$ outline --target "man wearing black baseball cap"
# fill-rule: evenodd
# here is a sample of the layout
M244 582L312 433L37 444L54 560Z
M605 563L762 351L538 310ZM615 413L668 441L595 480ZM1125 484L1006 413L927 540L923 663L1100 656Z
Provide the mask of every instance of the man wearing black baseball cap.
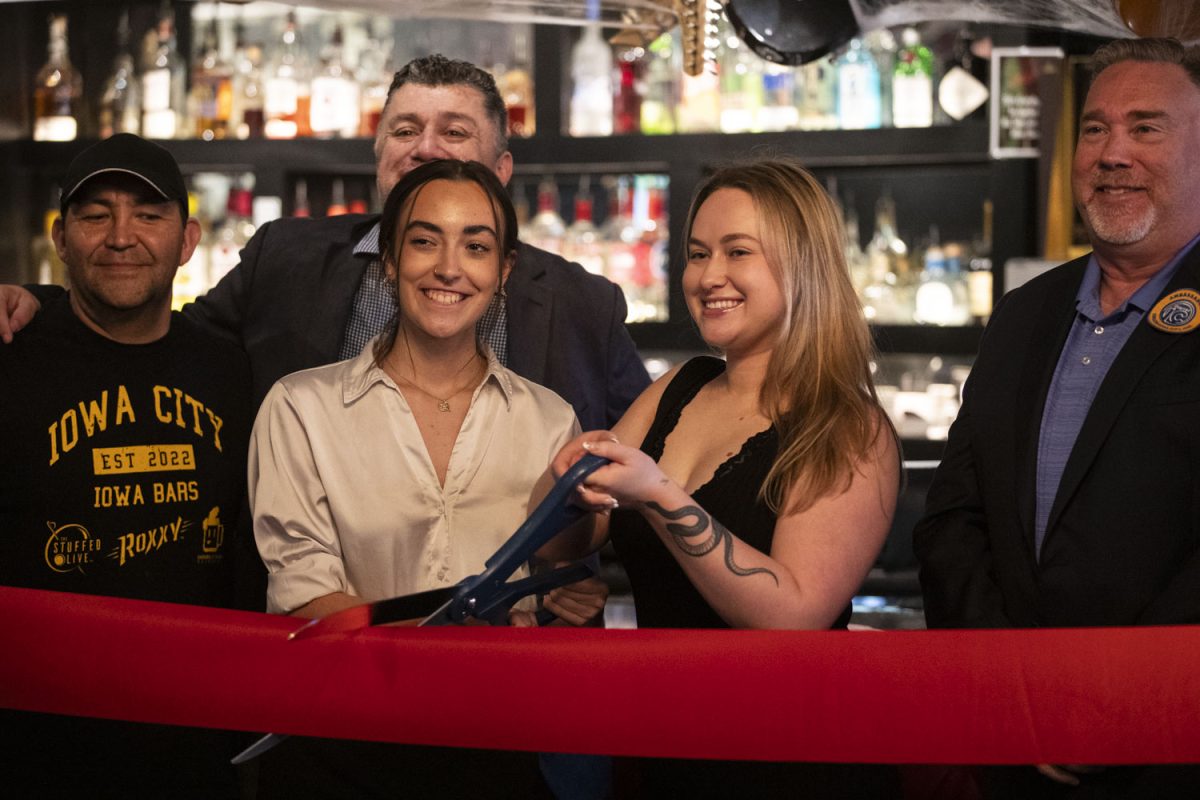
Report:
M83 150L69 165L63 185L60 218L53 224L52 239L69 272L70 292L49 302L21 338L0 352L0 440L6 444L0 472L0 585L213 606L235 606L234 569L250 539L237 526L244 499L246 446L251 419L249 366L243 352L171 311L171 286L177 268L190 257L201 235L198 224L186 216L186 184L172 156L161 147L129 134L120 134ZM19 796L236 797L238 788L228 760L239 744L220 732L2 711L0 728L16 733L6 751L5 789ZM86 657L78 674L87 692L108 693L118 687L88 684ZM205 687L180 685L179 691L203 691Z

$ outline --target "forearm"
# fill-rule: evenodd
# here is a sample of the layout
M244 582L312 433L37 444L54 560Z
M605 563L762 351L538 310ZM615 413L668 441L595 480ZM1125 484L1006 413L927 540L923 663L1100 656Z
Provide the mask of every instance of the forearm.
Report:
M666 480L645 499L640 511L705 600L731 627L763 629L826 629L834 622L844 603L827 603L813 587L802 587L789 569L775 558L750 546L712 517L675 483Z
M362 604L363 600L353 595L341 592L335 592L317 598L289 612L291 616L311 619L324 617L339 611Z

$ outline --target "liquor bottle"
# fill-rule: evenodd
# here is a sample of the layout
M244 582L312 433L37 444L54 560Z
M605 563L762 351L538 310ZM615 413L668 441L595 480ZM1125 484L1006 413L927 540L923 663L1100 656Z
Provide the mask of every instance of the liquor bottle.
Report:
M125 132L139 134L141 129L141 114L140 83L137 79L134 59L130 49L130 30L127 10L120 15L117 30L117 54L101 97L99 119L99 134L101 139L105 139L117 133Z
M191 76L191 87L187 105L195 136L206 141L225 138L230 134L233 100L233 67L221 55L216 11L205 30L201 46L192 65Z
M573 46L571 58L571 74L574 84L570 105L569 120L569 133L573 136L607 136L613 133L613 68L611 47L602 37L599 25L592 24L585 26L582 38Z
M893 85L897 48L895 37L888 28L872 30L866 36L866 45L877 67L880 79L881 127L892 127Z
M392 41L390 20L377 16L371 18L370 35L367 44L360 53L357 75L357 81L361 87L360 98L360 119L358 136L372 139L376 134L383 112L393 72L390 68Z
M608 192L609 208L605 221L600 230L601 238L605 252L605 274L610 280L623 288L632 284L632 277L635 266L635 248L642 236L642 227L635 222L633 214L634 199L630 179L626 176L608 180Z
M722 133L739 133L756 131L759 113L763 100L762 61L750 51L726 25L722 30L723 46L721 50L718 72L720 88L720 107L719 128Z
M252 192L243 181L232 184L230 189L225 219L214 235L214 243L210 251L209 272L209 285L214 286L239 263L241 250L253 235L255 230L252 222L253 204Z
M78 123L82 90L82 80L80 74L72 65L68 57L67 20L66 15L51 15L49 24L48 60L35 76L34 91L34 119L33 138L38 141L73 141L78 134Z
M800 125L800 115L795 101L796 85L794 68L768 62L764 64L762 77L763 89L763 104L759 113L758 128L763 131L784 131L798 129Z
M983 201L983 225L981 239L973 245L974 252L969 264L967 275L968 306L970 314L974 321L981 324L986 322L992 311L993 300L992 243L993 204L990 198Z
M578 263L588 271L600 275L604 275L603 249L600 234L593 221L593 199L591 194L589 177L585 175L581 180L580 185L574 199L574 217L572 222L567 228L563 237L561 254L565 259Z
M530 222L527 234L523 231L521 238L532 246L558 254L562 248L562 242L565 231L565 224L558 212L558 195L556 183L551 178L545 178L539 183L537 191L537 211Z
M289 139L309 135L310 85L310 70L299 36L299 32L295 10L290 10L286 16L284 29L276 54L269 67L264 87L265 134L267 138Z
M168 0L164 0L160 8L156 31L156 43L142 70L142 136L153 139L171 139L183 133L182 115L185 104L185 88L186 68L177 51L174 17L174 13Z
M908 280L908 247L896 233L895 205L890 195L885 193L877 202L874 234L868 245L867 254L870 277L868 284L863 290L864 311L869 321L878 324L902 324L911 322L913 315Z
M339 24L334 28L329 45L326 50L322 68L311 84L310 128L315 136L325 138L339 137L352 138L358 135L360 116L360 104L359 87L343 60L343 27Z
M617 60L618 68L618 81L613 103L613 132L617 134L630 134L640 132L643 83L641 79L641 73L644 67L642 60L644 52L641 48L628 48L622 52Z
M924 252L923 264L915 294L915 301L913 317L914 321L921 324L950 325L955 315L955 299L947 274L947 263L945 253L938 241L938 232L936 226L931 226L930 241Z
M861 38L853 38L837 63L838 94L837 103L839 126L843 129L868 129L879 128L882 122L880 76L878 66Z
M901 37L902 48L898 51L893 76L893 123L895 127L930 127L933 121L932 88L933 59L931 51L921 43L919 32L915 28L909 27L903 30Z
M861 231L858 214L854 201L853 195L847 195L842 214L843 220L844 250L846 260L852 283L861 298L864 289L870 282L870 274L869 261L866 254L861 245Z
M344 215L348 213L345 196L345 186L343 178L339 177L335 177L332 182L331 189L331 198L325 216L330 217Z
M298 178L296 182L292 216L300 218L309 218L311 214L309 206L307 187L307 181L303 178Z
M246 43L244 26L240 17L234 25L235 47L233 85L233 106L231 120L234 135L239 139L258 139L264 137L265 115L264 107L265 95L262 72L262 46L258 43Z
M641 223L641 237L636 246L634 267L631 277L631 286L626 287L626 297L629 309L627 321L659 321L667 319L667 290L666 269L668 257L667 248L669 239L666 212L666 194L665 179L655 176L639 176L646 199L646 215Z
M649 45L645 73L645 91L641 105L640 130L645 134L672 134L676 131L675 110L679 103L678 78L682 71L682 67L677 57L678 48L674 47L674 39L670 33L663 33Z
M797 84L799 97L798 104L800 112L800 128L806 130L826 130L836 128L838 123L837 112L837 87L836 70L829 58L825 57L816 61L807 63L800 68L800 79Z
M531 76L532 70L529 48L529 32L519 26L515 26L512 41L511 66L505 71L500 80L502 94L507 108L509 135L517 137L529 137L535 133L536 127L533 84Z

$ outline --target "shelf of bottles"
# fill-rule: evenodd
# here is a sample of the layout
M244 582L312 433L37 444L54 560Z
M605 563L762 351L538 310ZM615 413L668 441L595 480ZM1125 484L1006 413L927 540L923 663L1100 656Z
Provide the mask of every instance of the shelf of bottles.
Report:
M697 77L683 74L679 30L638 46L612 46L599 27L585 26L560 36L562 72L534 72L534 26L458 20L402 19L263 2L203 2L142 7L134 25L123 15L109 41L88 44L115 53L104 86L86 86L69 61L67 18L56 13L50 20L47 65L38 73L31 136L36 140L96 137L125 129L174 142L170 145L189 174L205 235L195 269L183 269L177 295L183 301L215 283L227 267L228 245L271 216L376 211L370 145L393 69L415 56L436 51L489 67L506 99L517 167L511 190L518 207L530 209L521 237L615 280L626 292L630 322L686 322L669 316L668 183L675 181L674 211L680 218L691 185L719 152L734 156L763 144L801 154L811 166L835 170L844 190L865 165L882 167L861 180L874 188L856 199L830 185L846 207L847 257L868 317L888 350L933 347L959 353L973 348L974 331L990 310L990 211L969 229L960 216L988 193L986 144L987 42L958 24L871 32L829 57L796 68L761 60L717 17L707 44L714 56ZM938 209L904 183L922 184L943 163L957 165L937 191L967 179L966 202L938 202ZM562 111L545 115L555 130L538 132L531 75L550 75L561 89ZM965 327L967 336L943 342L927 331ZM176 13L186 16L188 49L177 40ZM269 168L253 139L273 139ZM690 133L694 148L660 136ZM632 164L626 134L641 134ZM827 131L798 139L789 131ZM931 137L918 129L940 126Z
M177 4L163 0L152 24L143 31L131 26L128 11L121 16L110 45L115 55L102 86L86 86L69 58L67 14L54 14L50 20L47 62L36 78L32 139L39 141L61 141L126 131L157 139L267 139L372 137L377 129L394 69L416 56L434 51L482 64L493 73L508 106L513 134L527 137L535 131L532 90L532 26L461 20L399 19L346 11L336 12L270 2ZM189 54L178 38L176 13L189 13L192 46ZM86 107L96 107L94 118L83 115Z

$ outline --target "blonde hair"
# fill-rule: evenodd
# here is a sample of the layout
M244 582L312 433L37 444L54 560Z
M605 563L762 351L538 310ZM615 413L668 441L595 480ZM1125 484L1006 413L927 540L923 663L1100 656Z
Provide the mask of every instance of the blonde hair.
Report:
M821 497L848 489L857 462L866 456L887 418L879 405L869 371L873 350L870 332L851 281L843 249L843 228L837 207L812 174L791 158L769 158L734 164L719 169L699 186L690 208L685 229L689 239L697 211L709 195L722 188L741 189L753 198L761 228L765 256L781 287L786 309L759 396L760 411L773 422L779 436L779 450L759 495L775 513L805 510Z

